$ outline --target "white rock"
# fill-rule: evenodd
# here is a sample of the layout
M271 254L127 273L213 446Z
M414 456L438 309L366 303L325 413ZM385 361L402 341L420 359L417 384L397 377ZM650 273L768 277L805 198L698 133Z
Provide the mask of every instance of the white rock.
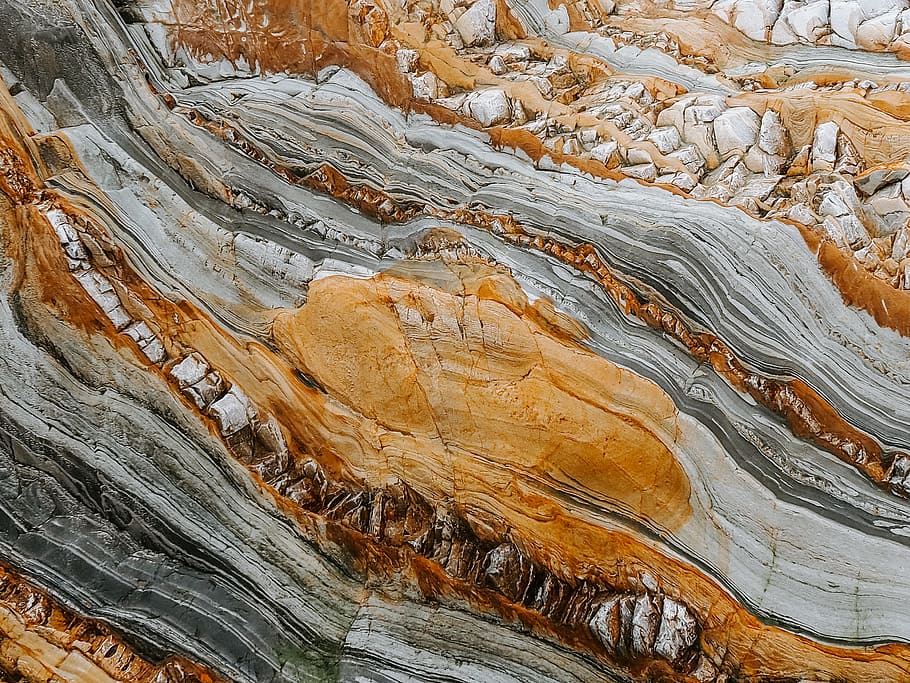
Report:
M562 150L563 154L573 156L578 155L582 151L582 147L578 139L574 137L571 137L566 139L562 146Z
M802 203L792 205L787 214L789 218L805 225L814 225L819 220L810 207Z
M238 387L234 386L223 396L209 406L209 413L218 423L220 432L225 436L229 436L249 425L249 414L251 407L249 400Z
M772 155L785 155L788 146L787 142L788 136L786 128L784 127L779 113L770 109L763 113L759 130L758 145L763 152Z
M87 293L98 305L105 313L109 312L120 306L120 302L109 280L95 270L89 270L75 275Z
M397 50L396 55L396 59L399 70L403 73L409 73L415 71L418 65L419 59L419 53L415 50L402 48Z
M121 330L131 323L131 319L123 307L118 303L116 306L104 311L105 314L117 330Z
M166 353L162 343L158 338L153 338L148 340L142 345L140 345L140 349L147 358L154 364L159 364L166 360Z
M787 45L799 42L800 38L791 27L787 19L790 12L790 7L785 5L780 14L771 31L771 42L776 45Z
M779 0L739 0L736 5L731 17L733 25L743 33L754 40L765 41L769 38L771 28L779 16L780 6Z
M682 162L691 173L696 174L700 173L705 165L705 160L694 145L686 145L671 153L667 156L677 159Z
M660 624L661 614L650 595L646 594L637 597L632 618L631 641L632 650L640 654L648 655L652 653Z
M894 212L904 212L908 211L908 206L902 195L900 183L893 183L882 187L869 198L868 204L873 211L881 217Z
M733 107L720 114L713 122L715 139L718 152L722 157L726 157L733 153L744 154L756 141L759 132L760 120L757 114L751 109L747 107Z
M179 388L183 389L200 381L208 371L209 367L207 363L203 357L197 353L193 352L172 367L169 373L178 383Z
M497 75L501 75L507 73L507 67L505 61L501 55L493 55L490 59L488 65L492 73Z
M654 646L655 653L672 662L679 660L694 643L698 637L698 630L697 623L686 606L666 597L663 602L660 626Z
M894 10L868 20L860 24L855 33L855 41L858 46L868 50L881 50L887 47L894 39L899 10Z
M794 5L792 11L787 15L787 20L794 33L805 42L812 44L816 43L825 33L829 23L829 0L815 0L799 7Z
M906 8L907 4L906 0L853 0L861 9L866 20L892 11Z
M842 246L848 246L854 248L866 244L870 241L868 234L864 227L854 215L850 214L846 214L838 217L830 216L826 216L822 222L822 227L833 240Z
M531 51L529 47L525 45L502 44L498 46L495 51L495 55L500 56L506 64L530 61L531 56Z
M764 173L765 158L767 155L759 149L758 145L752 145L742 159L747 169L754 173Z
M655 164L651 163L647 163L624 167L623 166L622 172L626 175L633 178L644 180L649 182L654 180L656 178L657 170Z
M598 640L610 651L615 651L620 643L621 637L621 630L619 610L619 597L613 597L600 605L595 612L589 623L589 628Z
M564 4L560 4L557 8L546 13L544 17L544 29L547 34L556 37L566 34L570 28L570 20L568 12Z
M65 244L78 241L78 235L75 229L70 223L64 212L58 209L52 209L46 212L46 216L53 227L61 243Z
M647 151L643 149L633 147L626 150L626 158L628 163L632 165L648 164L652 162L651 157Z
M872 194L884 185L905 180L908 176L908 169L899 168L897 169L876 169L864 174L855 180L855 187L866 195ZM906 192L909 188L905 188L902 184L902 190L905 191L905 197L910 198Z
M711 12L719 17L723 21L726 23L732 23L733 14L737 0L717 0L711 4ZM680 2L674 2L675 8L679 8Z
M855 34L857 28L864 18L863 10L856 0L830 0L830 23L833 33L843 41L841 47L855 47Z
M201 380L186 388L186 392L194 401L199 409L204 409L220 396L224 391L224 384L220 375L217 371L209 371Z
M480 46L492 44L495 40L496 10L496 0L476 0L473 5L464 12L455 22L455 28L466 46Z
M146 342L154 336L151 330L144 321L137 321L124 330L124 333L132 339L138 344Z
M836 155L837 135L839 130L837 123L830 121L818 125L815 130L812 148L812 154L811 158L813 171L824 170L833 170Z
M672 105L662 110L658 115L656 122L658 127L675 126L680 133L683 130L685 109L693 102L693 97L677 101Z
M676 187L686 192L691 192L696 187L697 183L696 179L690 174L680 172L672 175L672 179L668 182Z
M768 197L783 177L779 175L769 176L754 176L746 180L737 193L738 197L763 201Z
M895 235L892 247L891 257L899 262L906 258L910 255L910 227L905 226L897 231Z
M490 89L477 92L467 100L465 106L468 114L486 127L500 124L511 119L511 109L509 100L504 91L497 89Z
M849 209L842 199L833 191L827 191L824 195L817 212L821 215L838 217L850 213Z
M661 153L665 155L679 148L682 143L679 132L675 126L663 126L652 130L646 139L653 143Z
M618 150L618 145L615 141L611 140L593 147L591 151L591 156L605 165L609 166L611 161L616 157Z
M410 77L413 95L415 99L423 101L431 101L438 96L439 85L438 80L433 72L427 72L421 75Z
M709 95L701 95L696 98L693 104L686 108L684 122L689 122L704 123L712 121L718 116L727 108L723 98L719 96Z

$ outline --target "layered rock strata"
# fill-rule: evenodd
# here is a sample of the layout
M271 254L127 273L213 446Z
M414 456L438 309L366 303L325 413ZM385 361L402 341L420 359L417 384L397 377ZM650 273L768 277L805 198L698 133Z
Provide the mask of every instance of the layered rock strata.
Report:
M898 681L910 676L906 613L910 478L907 389L910 378L905 140L900 30L872 42L865 37L889 10L839 8L800 32L822 3L579 3L555 6L515 1L302 3L64 2L1 5L0 231L4 264L0 302L0 550L9 572L0 666L24 680L675 680ZM721 25L728 44L753 50L751 64L697 36L699 27ZM848 45L824 39L842 9L858 16Z

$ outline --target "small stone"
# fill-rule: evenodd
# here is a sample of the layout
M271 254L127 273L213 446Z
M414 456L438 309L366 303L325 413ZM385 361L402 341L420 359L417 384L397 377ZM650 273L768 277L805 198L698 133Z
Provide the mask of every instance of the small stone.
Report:
M496 125L506 122L511 118L511 109L509 100L504 91L497 89L490 89L478 92L466 101L465 106L468 114L479 122L485 127Z
M403 73L410 73L416 70L419 62L419 53L415 50L402 48L402 49L397 50L396 59L399 70Z
M199 409L204 409L208 406L224 392L224 384L220 375L217 371L210 371L201 380L186 388L186 392L194 401Z
M644 655L648 655L652 653L660 624L661 617L659 609L655 604L655 599L647 593L639 596L636 600L632 618L631 639L631 646L634 652Z
M432 101L438 96L439 90L439 83L437 78L433 72L427 72L418 76L411 76L412 91L415 99L422 101Z
M860 191L867 195L871 195L884 185L904 180L908 175L908 169L899 168L897 169L877 169L870 171L855 179L854 185Z
M493 55L490 59L488 65L493 74L500 75L507 73L507 66L502 56L498 55Z
M755 143L759 132L760 120L757 114L751 109L747 107L733 107L720 114L713 122L715 139L718 152L724 158L734 153L742 155Z

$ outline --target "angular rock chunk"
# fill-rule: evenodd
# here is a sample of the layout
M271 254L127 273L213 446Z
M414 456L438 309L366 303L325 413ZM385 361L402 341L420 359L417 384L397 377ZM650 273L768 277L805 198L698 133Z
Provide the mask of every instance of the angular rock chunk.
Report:
M497 89L490 89L479 92L468 98L465 104L466 113L477 120L485 127L497 125L506 121L511 117L511 108L509 100L504 91Z
M495 29L497 12L496 0L476 0L476 2L461 15L455 23L455 28L466 46L483 46L493 44L495 37Z
M233 386L225 395L210 405L209 412L218 424L222 436L230 436L249 426L250 420L251 405L248 398L237 386Z
M183 389L200 381L208 371L209 366L203 357L195 352L190 354L172 367L169 373L178 383L179 388Z
M685 605L664 596L660 627L654 645L654 653L674 663L678 661L696 641L698 637L698 628L697 623Z
M757 114L751 109L747 107L733 107L720 114L713 122L715 139L718 152L723 158L735 153L742 155L755 143L759 133L760 120Z
M818 125L815 130L812 147L811 157L812 171L827 170L833 170L836 157L838 126L836 122L830 121Z

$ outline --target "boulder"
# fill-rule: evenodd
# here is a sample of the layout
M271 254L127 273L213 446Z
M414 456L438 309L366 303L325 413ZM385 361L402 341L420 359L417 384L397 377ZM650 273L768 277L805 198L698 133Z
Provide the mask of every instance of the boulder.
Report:
M828 171L833 170L836 157L838 127L837 123L830 121L818 125L815 130L812 147L811 157L812 171L826 170Z
M654 653L674 663L681 659L697 640L698 636L698 624L686 606L665 596L663 603L660 627L654 646Z
M423 101L431 101L439 96L439 83L437 78L434 73L429 71L419 76L411 76L412 92L415 99Z
M631 646L633 651L642 655L651 655L661 622L661 612L654 599L648 594L637 596L631 622Z
M855 37L856 29L864 19L863 10L855 0L830 0L830 23L834 36L833 42L843 47L856 48Z
M609 167L616 161L618 150L618 145L615 141L611 140L595 146L591 151L591 157Z
M650 182L656 178L657 172L656 166L652 163L648 163L646 164L639 164L631 166L623 167L622 171L626 176Z
M653 129L646 139L651 141L658 149L661 153L665 155L679 148L682 144L682 140L676 127L672 126L664 126Z
M900 183L894 183L884 186L877 190L868 200L868 205L874 212L880 216L884 216L896 212L906 212L910 209L903 197Z
M705 165L705 160L694 145L685 145L667 156L677 159L686 166L689 171L694 174L699 174Z
M714 119L713 124L714 135L717 149L720 155L724 158L734 153L742 155L755 143L759 133L760 121L759 116L749 107L733 107L722 113Z
M759 41L767 41L770 35L771 27L775 24L780 12L780 0L737 0L731 16L731 23L746 36Z
M200 381L208 371L208 365L202 356L195 352L190 354L172 367L169 373L178 383L178 386L183 389Z
M235 385L222 397L210 405L209 412L216 421L223 436L229 436L239 431L249 425L251 405L246 395Z
M457 20L454 25L465 46L481 46L490 45L495 42L495 31L497 11L496 6L496 0L476 0L473 5L464 12Z
M787 22L792 30L803 43L815 44L827 32L829 23L829 0L814 0L806 4L794 7L787 15Z
M904 180L908 175L908 169L898 168L896 169L876 169L856 178L854 185L858 190L867 195L871 195L884 185Z
M762 151L768 154L786 156L788 149L788 133L783 124L779 113L769 109L763 113L759 130L758 145Z
M894 39L899 12L897 8L886 13L862 22L856 30L855 35L855 42L861 48L872 51L886 49Z
M682 132L684 125L684 113L687 107L692 104L694 98L689 97L678 101L663 110L658 114L656 122L658 127L674 126L678 131Z
M402 48L397 50L396 55L396 60L399 70L403 73L410 73L415 71L418 65L419 59L419 53L415 50Z
M511 109L510 102L505 92L499 89L488 89L476 93L465 102L466 113L486 127L497 125L508 121L511 116Z
M626 159L629 164L634 165L647 164L652 162L650 154L644 149L634 147L626 150Z

